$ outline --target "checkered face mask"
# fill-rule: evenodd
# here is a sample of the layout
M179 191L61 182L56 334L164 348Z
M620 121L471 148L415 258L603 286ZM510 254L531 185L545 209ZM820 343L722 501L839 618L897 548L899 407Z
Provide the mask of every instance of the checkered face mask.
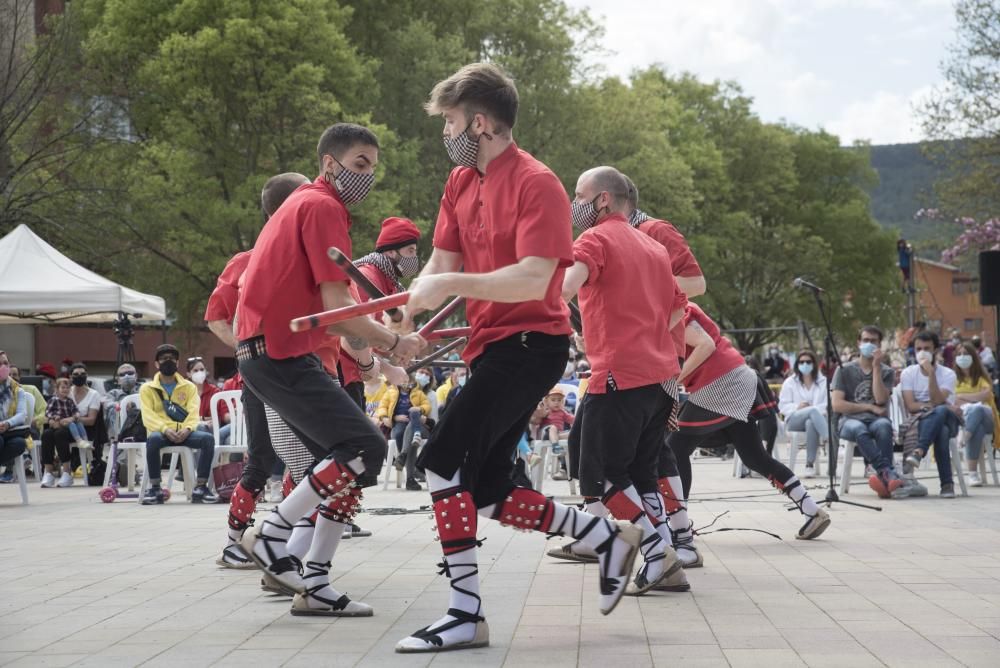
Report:
M342 168L342 172L333 178L333 184L345 205L349 205L361 202L366 198L374 184L375 178L374 173L368 174L353 171L348 169L341 163L333 158Z
M419 271L420 267L419 258L416 256L401 256L396 264L397 269L402 277L408 277L415 276Z
M456 165L467 167L476 168L478 164L477 160L480 138L486 134L473 138L469 135L468 131L471 126L471 121L464 131L454 138L443 137L444 144L449 157Z
M571 203L572 222L575 227L580 230L587 230L594 226L598 220L599 214L595 204L598 196L588 202L579 202L575 200Z
M637 227L644 222L650 219L648 215L644 211L635 208L629 218L629 225L633 227Z

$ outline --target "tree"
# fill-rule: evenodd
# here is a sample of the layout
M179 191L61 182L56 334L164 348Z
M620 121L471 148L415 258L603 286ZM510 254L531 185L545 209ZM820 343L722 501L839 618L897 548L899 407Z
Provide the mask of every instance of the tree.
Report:
M938 183L936 190L940 199L939 206L955 217L986 218L1000 210L1000 193L996 186L1000 179L1000 0L958 0L955 5L957 24L957 38L941 68L947 83L935 93L923 108L923 125L926 135L931 139L956 141L928 143L926 150L931 157L949 169L949 176Z

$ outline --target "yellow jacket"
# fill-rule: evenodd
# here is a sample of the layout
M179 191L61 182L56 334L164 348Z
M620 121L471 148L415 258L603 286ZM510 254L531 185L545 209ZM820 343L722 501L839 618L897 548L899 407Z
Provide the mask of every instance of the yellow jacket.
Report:
M374 417L383 398L387 390L387 383L382 379L378 388L374 393L370 394L366 386L365 392L366 414L370 417Z
M992 389L992 385L989 380L985 378L981 378L978 386L973 387L970 379L959 382L956 387L956 394L970 394L985 390L990 390L985 401L983 403L991 407L993 416L994 429L993 430L993 447L1000 450L1000 413L995 402L995 398Z
M437 397L439 406L444 406L447 400L448 395L454 386L450 375L445 383L444 383L435 390Z
M400 393L398 388L392 385L388 385L385 393L381 400L376 416L379 420L392 417L396 407ZM410 396L411 406L419 409L424 416L428 416L431 409L429 401L423 391L415 387L410 390Z
M192 431L198 428L200 400L196 384L178 374L174 374L177 383L172 394L168 395L161 383L161 376L158 371L152 380L142 385L139 390L142 419L148 433L161 432L168 428L177 431L188 428ZM173 420L166 414L163 403L164 396L187 411L187 418L180 423Z

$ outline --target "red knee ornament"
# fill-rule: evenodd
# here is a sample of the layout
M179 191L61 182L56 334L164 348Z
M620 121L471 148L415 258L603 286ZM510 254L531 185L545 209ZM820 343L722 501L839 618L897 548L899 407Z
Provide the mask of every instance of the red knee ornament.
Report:
M664 508L668 516L684 509L680 499L680 495L676 494L672 488L667 477L658 478L658 487L664 500Z
M602 502L615 519L624 520L634 524L646 512L621 490L613 487L603 497Z
M252 517L256 507L257 499L262 491L258 490L255 494L246 488L239 482L234 489L230 500L229 517L228 519L230 527L235 530L240 530L245 529Z
M318 514L328 520L348 525L357 513L362 498L363 492L360 488L351 488L347 493L337 497L329 499L319 506L317 509Z
M309 474L307 479L315 492L323 498L340 497L348 494L355 484L357 476L349 467L329 458L328 464L320 470Z
M476 546L477 518L476 508L470 493L459 486L432 493L433 507L438 535L445 556L468 550Z
M551 528L554 512L551 501L537 491L523 488L515 488L498 507L497 512L494 516L501 524L514 527L521 530L546 532Z

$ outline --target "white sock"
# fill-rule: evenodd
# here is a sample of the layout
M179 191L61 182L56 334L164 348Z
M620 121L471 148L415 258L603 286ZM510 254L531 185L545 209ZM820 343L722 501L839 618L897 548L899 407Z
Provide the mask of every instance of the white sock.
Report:
M304 562L307 553L312 542L315 529L316 513L315 511L308 516L302 517L295 525L286 546L289 553Z
M659 491L650 493L642 494L643 507L646 512L657 520L656 529L663 540L668 544L673 544L673 538L668 524L662 496Z
M340 542L344 530L345 524L325 518L322 511L317 517L312 539L308 552L304 561L304 568L303 577L310 596L317 605L337 601L343 594L330 586L329 577L329 571L332 559Z
M588 502L585 504L587 512L596 517L607 518L608 514L608 510L601 501L595 501L593 502Z
M666 479L670 487L673 492L679 508L673 510L668 513L668 519L669 527L676 537L685 537L690 533L691 525L687 510L688 502L686 498L683 498L683 487L682 482L679 476L671 476Z
M798 482L797 476L793 476L784 483L786 493L799 507L802 513L810 517L815 515L818 511L818 507L814 500L810 497L802 484L795 485L793 489L788 489L794 482Z

